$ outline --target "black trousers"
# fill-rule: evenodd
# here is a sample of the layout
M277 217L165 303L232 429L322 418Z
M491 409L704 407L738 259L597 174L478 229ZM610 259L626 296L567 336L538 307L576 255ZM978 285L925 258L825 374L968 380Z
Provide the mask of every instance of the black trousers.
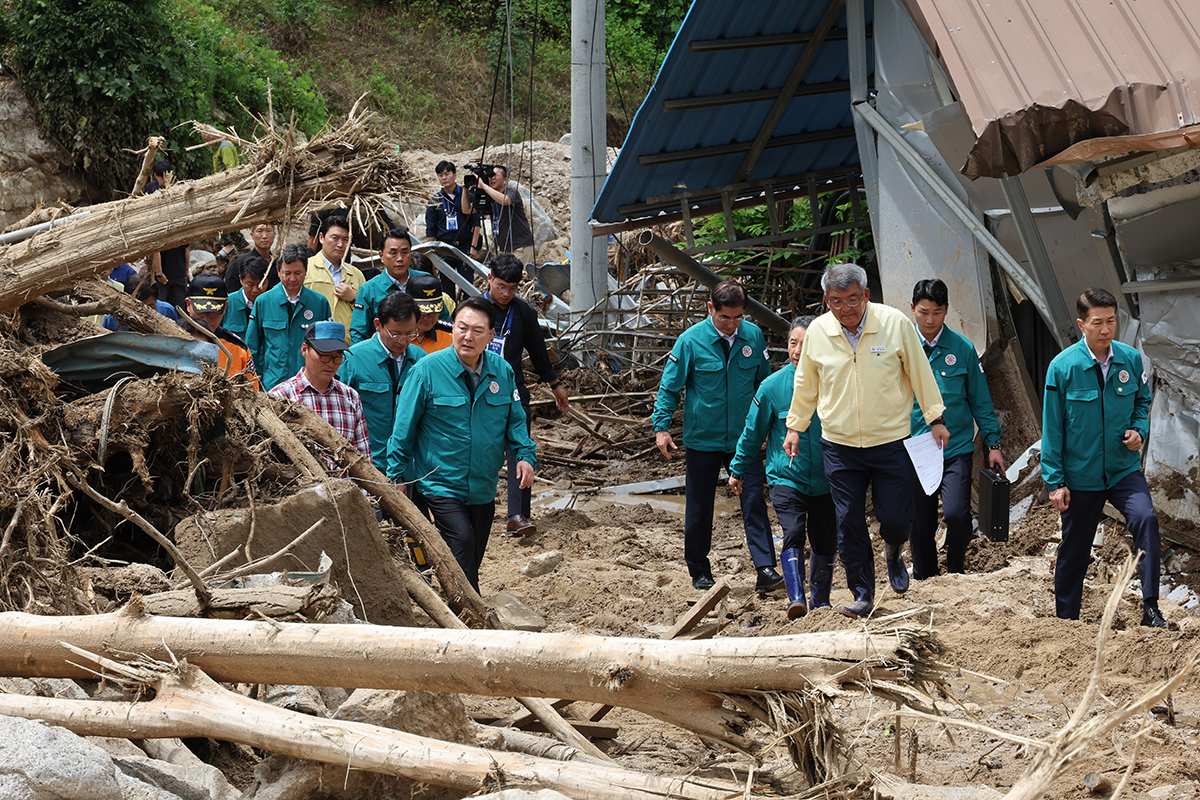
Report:
M939 566L936 539L939 494L947 532L946 538L947 572L962 573L965 567L965 553L972 536L970 500L973 454L969 452L944 461L942 481L937 491L927 497L920 491L915 492L916 511L910 544L914 578L925 579L939 575Z
M486 548L494 515L495 502L477 505L468 505L454 498L426 495L425 500L433 515L434 522L443 539L448 545L472 587L478 592L479 570Z
M832 558L837 552L837 541L835 507L830 494L813 496L807 495L790 486L782 485L772 485L769 490L770 498L784 532L782 550L798 549L803 560L806 537L814 553Z
M721 466L728 467L735 454L729 453L698 451L690 448L685 452L685 502L684 541L685 559L691 577L711 574L710 554L715 500ZM776 566L775 553L767 514L764 490L765 477L763 457L760 453L747 464L740 501L746 539L752 562L756 568Z
M909 538L915 511L914 494L921 492L915 472L902 440L871 447L859 448L838 444L822 439L825 470L836 511L838 534L838 550L843 562L849 564L872 562L874 557L866 520L866 490L871 487L874 513L880 523L880 533L886 544L901 544Z
M528 519L531 513L531 502L532 486L521 490L516 473L517 460L514 451L510 448L506 448L507 480L507 513L510 518L519 514ZM530 393L526 386L519 384L517 388L522 406L525 412L527 433L531 433L530 400Z

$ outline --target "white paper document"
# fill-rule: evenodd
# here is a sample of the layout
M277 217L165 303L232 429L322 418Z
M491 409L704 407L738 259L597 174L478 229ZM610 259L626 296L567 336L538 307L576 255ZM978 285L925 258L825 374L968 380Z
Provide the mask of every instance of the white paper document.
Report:
M904 440L904 444L915 469L924 492L927 496L933 494L940 485L942 479L944 462L943 451L938 445L931 431Z

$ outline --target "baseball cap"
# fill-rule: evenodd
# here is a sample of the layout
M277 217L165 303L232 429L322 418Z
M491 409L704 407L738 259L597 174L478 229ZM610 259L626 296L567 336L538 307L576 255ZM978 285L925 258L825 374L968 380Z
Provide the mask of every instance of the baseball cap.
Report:
M306 343L323 353L348 350L345 342L346 330L342 323L329 320L314 322L306 332L304 339Z
M443 309L443 303L441 283L439 279L432 275L423 274L419 275L411 275L406 286L406 292L415 300L420 314L441 313Z
M191 302L194 310L199 313L216 312L224 310L227 302L228 292L224 279L217 275L210 273L203 273L193 278L188 287L188 298Z

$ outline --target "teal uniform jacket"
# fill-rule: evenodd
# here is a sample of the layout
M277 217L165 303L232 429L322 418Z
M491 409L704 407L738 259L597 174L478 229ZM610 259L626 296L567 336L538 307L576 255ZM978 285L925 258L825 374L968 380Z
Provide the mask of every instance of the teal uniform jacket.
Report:
M385 270L368 281L359 290L354 305L350 325L350 343L353 344L370 339L375 333L374 323L379 305L386 296L400 288ZM412 276L428 274L422 271L409 269L409 280Z
M1069 490L1098 491L1109 489L1126 476L1140 468L1140 451L1130 451L1122 441L1127 430L1136 430L1145 440L1148 436L1148 422L1151 394L1140 353L1134 348L1116 341L1111 342L1112 360L1107 381L1103 381L1101 367L1094 360L1084 339L1058 353L1048 367L1043 405L1043 430L1041 454L1042 477L1050 491L1066 486Z
M783 442L788 432L786 422L793 396L795 367L789 362L761 383L751 404L730 470L731 475L740 479L744 477L746 467L757 454L763 443L767 442L765 465L767 484L788 486L808 496L828 495L830 491L824 469L820 422L815 412L808 428L800 435L799 452L795 459L789 459L783 448Z
M250 309L245 299L244 290L239 290L229 296L222 325L226 329L245 340L249 323Z
M761 330L752 322L742 321L727 358L720 342L720 335L710 317L681 333L669 355L660 385L652 418L654 431L667 431L673 414L679 402L680 391L684 391L683 445L688 448L703 452L733 453L743 429L747 413L759 385L769 374L765 340Z
M974 451L975 423L979 426L985 449L999 448L1001 440L1001 428L993 406L984 372L973 345L967 338L943 325L942 331L928 358L945 406L943 416L950 438L944 452L944 459L948 460ZM931 430L915 400L911 417L911 434L915 436Z
M303 365L301 348L306 330L315 322L330 319L331 311L328 301L315 291L302 286L296 305L290 304L281 283L258 296L249 318L246 339L256 365L260 371L263 391L267 391L295 375Z
M358 391L362 403L370 441L372 461L378 470L386 472L387 445L394 426L399 392L416 362L427 355L417 346L407 345L403 366L400 370L396 387L392 383L392 372L387 362L394 360L377 335L350 347L337 374L338 379Z
M536 448L526 431L525 414L518 395L512 368L499 355L484 351L481 378L473 393L467 391L467 372L452 346L420 360L408 375L399 398L395 426L388 447L388 476L394 481L415 474L419 491L428 496L451 497L471 506L495 502L499 468L505 463L505 445L514 449L517 459L536 467Z

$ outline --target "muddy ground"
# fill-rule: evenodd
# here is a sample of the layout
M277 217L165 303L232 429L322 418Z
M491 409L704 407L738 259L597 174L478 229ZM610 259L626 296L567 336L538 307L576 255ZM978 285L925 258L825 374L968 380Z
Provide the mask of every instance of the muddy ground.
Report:
M969 550L966 575L944 575L914 584L904 597L889 590L881 553L877 553L877 616L905 612L937 633L945 649L944 660L965 670L938 697L943 712L1028 738L1049 739L1064 725L1085 690L1095 662L1098 623L1129 540L1122 526L1108 519L1101 524L1106 536L1089 576L1081 621L1055 619L1052 589L1053 551L1059 529L1058 514L1035 497L1025 518L1014 524L1006 544L977 539ZM497 520L480 576L484 597L510 592L545 619L548 631L577 631L614 636L659 637L697 599L682 561L682 495L615 498L591 493L592 487L683 475L682 457L667 462L655 453L636 458L598 461L596 468L543 466L535 490L536 535L518 538L504 535L504 481L498 493ZM906 721L901 726L899 769L893 718L867 720L886 711L858 697L840 700L839 719L861 756L876 769L927 785L986 785L1004 792L1026 771L1030 749L980 733ZM1139 737L1138 759L1124 797L1194 798L1200 785L1200 760L1196 756L1200 718L1200 684L1194 676L1171 699L1170 707L1159 706L1152 716L1127 721L1113 741L1099 741L1052 786L1047 798L1088 797L1082 778L1089 772L1105 772L1115 787ZM1198 653L1199 613L1164 599L1160 603L1173 628L1165 631L1140 628L1140 593L1125 589L1108 646L1095 713L1136 698ZM783 590L762 597L753 591L754 573L745 547L736 499L722 488L713 538L714 576L731 576L733 591L716 612L725 636L755 636L854 629L862 624L823 608L791 623L786 619ZM697 770L744 781L749 761L709 747L696 737L631 712L615 710L604 721L619 726L619 737L605 745L622 763L647 768ZM787 760L779 753L768 756L754 779L783 790L799 788ZM565 561L550 573L532 579L521 572L533 555L559 549ZM563 418L543 412L534 425L534 438L564 439ZM480 699L475 711L501 714L516 710L515 702ZM833 603L850 601L840 566L835 570ZM653 443L648 424L625 434ZM1193 576L1176 571L1167 577L1178 584L1193 581ZM1168 568L1182 559L1167 543Z

